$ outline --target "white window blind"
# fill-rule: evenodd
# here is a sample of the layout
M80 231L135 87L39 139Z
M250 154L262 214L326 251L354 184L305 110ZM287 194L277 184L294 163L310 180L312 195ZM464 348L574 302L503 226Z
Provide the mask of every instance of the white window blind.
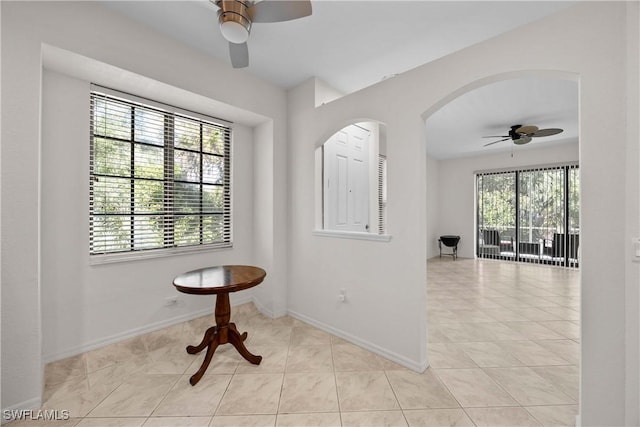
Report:
M387 161L386 156L379 155L378 160L378 230L378 234L385 234L386 230L386 216L387 194Z
M210 121L190 116L170 107L160 108L129 99L98 91L91 91L90 182L90 254L94 255L209 245L216 247L228 247L232 246L231 227L231 129L212 118Z

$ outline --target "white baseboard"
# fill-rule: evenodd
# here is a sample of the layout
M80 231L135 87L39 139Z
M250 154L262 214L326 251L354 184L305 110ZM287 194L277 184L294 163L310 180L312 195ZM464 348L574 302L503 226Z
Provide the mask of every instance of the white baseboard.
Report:
M90 341L82 345L70 348L61 352L43 355L43 363L48 363L87 352L99 348L141 335L152 332L200 317L208 315L213 313L213 308L207 308L156 322L140 327L131 329L118 334ZM252 297L249 293L248 295L234 295L232 303L232 307L246 303L252 302Z
M197 311L156 322L140 327L135 328L113 335L90 341L81 345L67 349L61 352L43 355L43 363L48 363L87 352L93 350L131 338L158 330L213 313L211 308L205 308ZM244 302L236 302L237 305Z
M387 349L374 344L331 326L315 320L299 313L290 310L288 314L295 318L348 341L363 348L416 372L421 373L427 369L429 365L427 360L419 362L414 361Z
M9 419L5 419L5 414L9 413L9 414L13 411L20 411L35 410L39 409L42 405L42 401L41 397L36 397L31 399L18 403L2 409L2 413L1 424L5 424L13 420Z

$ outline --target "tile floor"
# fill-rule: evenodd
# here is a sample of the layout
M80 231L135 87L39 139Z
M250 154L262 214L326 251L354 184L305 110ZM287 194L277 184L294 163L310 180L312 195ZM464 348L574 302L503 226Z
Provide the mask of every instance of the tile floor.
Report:
M72 418L64 422L14 421L9 427L42 426L116 427L295 426L509 426L573 425L577 414L579 346L579 272L552 267L448 258L428 260L429 330L429 358L432 366L423 374L414 373L369 352L289 317L272 320L260 315L251 303L232 308L232 319L242 331L249 331L248 349L264 357L260 366L249 365L229 344L218 349L206 374L194 388L187 381L200 365L203 355L187 355L185 345L197 343L213 320L211 315L47 365L43 409L69 410Z

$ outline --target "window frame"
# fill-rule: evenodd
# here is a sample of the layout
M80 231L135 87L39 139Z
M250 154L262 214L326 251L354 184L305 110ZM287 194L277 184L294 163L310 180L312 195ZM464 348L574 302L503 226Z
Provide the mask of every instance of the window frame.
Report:
M220 249L233 248L232 223L232 163L231 159L232 143L232 128L229 122L205 115L92 84L90 92L89 213L89 258L91 264L96 264L175 255ZM109 176L96 172L96 140L129 144L128 156L130 163L129 171L116 178L129 180L131 187L128 196L130 208L128 213L106 213L96 212L95 187L96 178ZM96 103L100 100L129 108L132 119L128 124L130 137L118 138L96 130ZM130 242L124 249L107 248L110 242L118 242L107 234L102 247L98 247L96 224L98 218L109 218L116 216L128 217ZM136 172L138 165L143 164L143 159L137 164L135 157L136 147L154 146L162 149L162 177L150 179ZM161 182L161 200L156 200L161 206L154 212L136 212L134 185L145 181ZM139 130L134 119L137 109L160 117L162 129L162 144L148 142L136 136ZM174 175L177 153L193 153L199 158L198 179L186 178L180 179ZM156 217L156 225L160 223L160 232L156 227L154 234L156 241L145 247L135 247L145 235L145 231L136 231L136 220L145 217ZM176 121L181 121L192 126L197 126L197 148L181 147L177 140L178 135ZM199 210L188 212L178 211L179 205L176 199L179 194L178 186L196 188L195 193L200 200L192 206L199 206ZM194 217L198 225L184 234L189 241L175 243L176 233L175 228L181 217ZM206 179L203 167L204 157L210 158L222 166L222 172L212 183ZM204 128L214 132L220 132L222 145L217 152L214 148L205 149ZM209 210L203 211L206 190L217 192L220 201ZM203 235L210 232L213 241L206 241ZM209 228L203 223L208 220L212 222ZM183 193L187 198L193 194Z

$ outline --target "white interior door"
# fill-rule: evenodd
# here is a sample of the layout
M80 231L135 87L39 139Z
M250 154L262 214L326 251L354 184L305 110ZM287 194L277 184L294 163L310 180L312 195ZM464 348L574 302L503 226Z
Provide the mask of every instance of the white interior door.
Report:
M333 135L324 145L324 196L325 228L333 230L356 231L367 232L369 228L369 141L370 131L357 125L350 125Z

